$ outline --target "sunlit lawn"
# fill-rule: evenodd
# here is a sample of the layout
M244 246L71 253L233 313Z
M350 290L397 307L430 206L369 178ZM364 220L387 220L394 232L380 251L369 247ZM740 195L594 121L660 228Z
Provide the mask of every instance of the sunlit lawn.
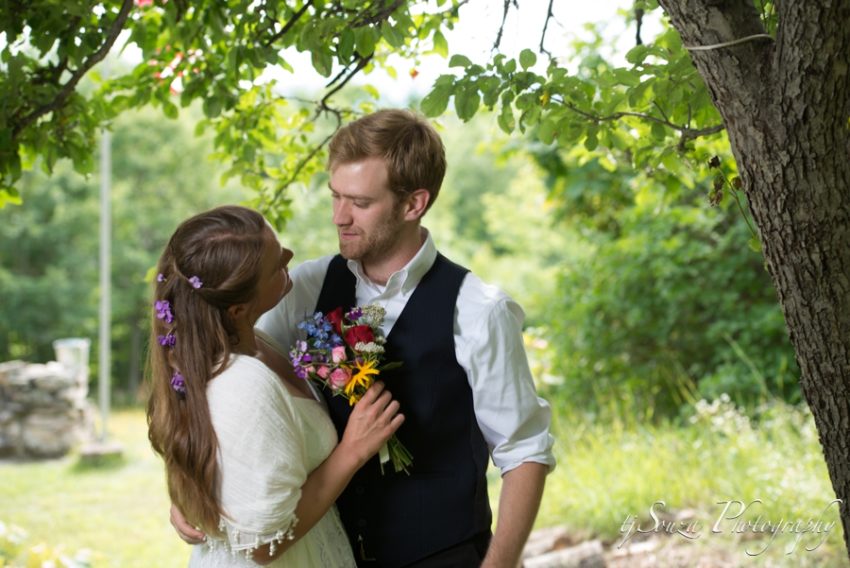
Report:
M42 462L22 463L0 462L0 520L22 527L29 534L25 544L29 546L44 542L70 553L82 548L91 549L94 566L148 567L186 566L190 548L177 538L168 521L168 502L161 463L153 453L147 441L144 415L141 410L123 410L113 414L109 422L112 439L124 445L123 461L96 468L82 468L76 456Z
M538 526L563 524L616 546L622 538L621 528L628 515L636 515L641 528L658 537L656 521L650 517L650 509L657 500L666 502L655 510L674 512L688 510L699 523L698 538L670 537L680 545L725 552L737 566L849 566L837 506L829 503L835 498L810 412L775 401L760 408L758 421L746 417L728 401L710 403L699 402L695 417L684 425L634 425L626 427L616 421L601 423L577 416L557 416L558 443L556 447L559 463L557 471L549 477L546 493L537 522ZM835 524L818 535L803 533L795 548L796 535L786 526L769 545L770 535L763 532L764 523L809 521ZM732 502L724 516L724 502ZM754 529L746 522L753 521L760 529Z
M692 509L704 521L700 540L680 543L701 550L724 550L740 566L848 566L839 522L831 531L826 542L813 552L805 551L818 542L808 534L793 553L786 555L790 541L787 535L776 540L766 553L749 558L744 549L760 550L747 535L734 535L729 523L722 534L710 534L711 525L721 510L718 500L764 501L757 509L768 520L817 518L833 496L809 414L781 405L772 405L759 424L748 421L729 405L704 406L699 419L684 426L622 426L560 415L556 417L558 467L549 479L537 526L565 525L586 538L602 538L608 545L617 543L626 514L638 515L644 527L649 526L649 508L657 499L666 501L668 510ZM125 445L123 462L98 468L81 468L76 457L32 463L0 462L0 520L27 530L25 549L42 542L71 553L84 548L91 549L93 566L151 567L186 566L190 548L176 537L168 522L168 505L161 464L148 446L142 410L120 410L110 418L111 437ZM824 522L838 521L835 507L822 516ZM494 505L499 483L493 480ZM2 541L0 537L0 566L2 562Z

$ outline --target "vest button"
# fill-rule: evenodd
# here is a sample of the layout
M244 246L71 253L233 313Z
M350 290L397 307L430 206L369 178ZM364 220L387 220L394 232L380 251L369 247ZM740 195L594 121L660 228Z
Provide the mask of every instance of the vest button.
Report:
M361 485L356 485L355 488L355 493L358 495L364 495L366 491L365 486Z
M357 521L357 526L361 528L365 528L367 525L368 524L366 520L362 518Z

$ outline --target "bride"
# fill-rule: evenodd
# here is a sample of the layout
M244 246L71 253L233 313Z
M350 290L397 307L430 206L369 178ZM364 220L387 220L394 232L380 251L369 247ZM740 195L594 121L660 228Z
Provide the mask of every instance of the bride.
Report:
M147 412L151 445L164 459L169 493L173 503L188 520L208 535L205 543L194 547L189 566L250 566L254 563L301 567L356 566L350 547L333 503L356 472L382 445L403 422L397 404L377 382L355 407L340 443L321 398L308 383L285 371L285 350L253 327L259 316L273 307L292 287L287 267L293 252L281 246L261 215L243 207L225 206L194 216L177 227L160 258L154 296L154 313L149 363L152 386Z

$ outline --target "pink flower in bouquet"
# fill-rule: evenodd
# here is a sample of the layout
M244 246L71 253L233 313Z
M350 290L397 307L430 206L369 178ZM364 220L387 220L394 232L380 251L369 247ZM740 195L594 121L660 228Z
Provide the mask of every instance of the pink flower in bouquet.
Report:
M366 343L370 343L374 341L374 331L367 325L356 325L347 330L344 335L344 339L347 344L353 348L358 342Z
M338 364L346 359L346 350L344 346L337 346L332 349L332 355L331 355L333 363Z
M327 378L330 373L330 369L328 366L324 365L319 365L316 370L316 374L321 378L323 379L327 379Z
M351 371L345 368L337 368L330 373L330 383L333 389L340 389L344 387L349 381L351 377Z

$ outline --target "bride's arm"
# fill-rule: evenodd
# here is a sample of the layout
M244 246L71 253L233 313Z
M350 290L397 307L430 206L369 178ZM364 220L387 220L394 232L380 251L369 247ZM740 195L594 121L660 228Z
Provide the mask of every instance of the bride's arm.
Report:
M355 406L339 444L323 463L309 474L301 490L301 495L294 513L299 520L292 533L292 540L285 540L274 547L274 554L271 553L271 544L262 545L253 554L253 560L260 564L267 564L281 555L295 542L310 530L327 512L350 481L356 471L370 459L399 427L405 418L398 413L399 403L392 400L389 392L383 391L383 383L375 383Z

